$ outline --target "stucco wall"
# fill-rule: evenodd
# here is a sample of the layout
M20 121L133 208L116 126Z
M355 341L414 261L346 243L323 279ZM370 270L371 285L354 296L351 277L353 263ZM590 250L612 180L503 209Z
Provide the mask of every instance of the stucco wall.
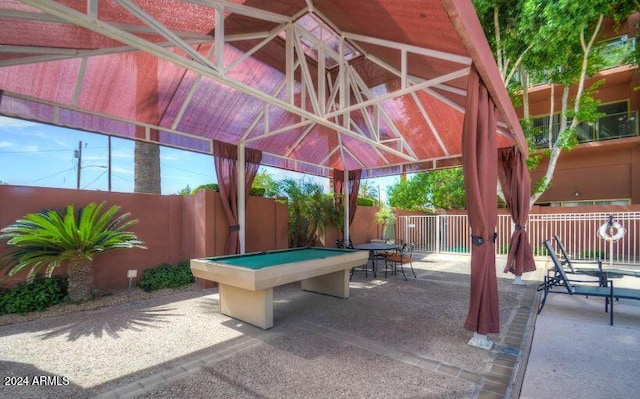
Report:
M631 204L640 204L640 137L585 144L579 146L570 151L563 152L560 156L551 185L540 198L538 202L597 200L608 199L631 199ZM546 169L547 161L546 158L537 169L531 174L533 182L539 181Z
M80 207L92 202L106 201L106 206L121 205L121 212L131 212L131 217L140 221L132 229L146 244L148 249L123 249L96 255L94 262L94 278L96 288L105 290L128 287L127 270L136 269L140 278L144 269L157 266L163 262L175 263L186 259L224 254L228 225L222 207L219 194L207 190L199 192L192 196L169 196L58 189L2 185L0 189L0 227L6 227L26 214L46 209L64 209L68 203ZM246 244L247 252L287 248L288 209L286 204L278 204L273 198L248 197ZM9 286L24 280L25 273L8 280L4 286ZM63 266L56 273L64 273ZM3 245L0 253L7 252Z

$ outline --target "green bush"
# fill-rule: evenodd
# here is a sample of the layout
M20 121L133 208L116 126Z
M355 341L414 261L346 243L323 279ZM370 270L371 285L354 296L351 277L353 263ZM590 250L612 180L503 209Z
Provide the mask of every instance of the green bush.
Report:
M207 189L212 190L216 192L219 192L219 187L217 183L211 183L207 184L201 185L193 189L193 194L194 193L200 190Z
M178 288L193 283L195 279L191 271L189 261L183 261L173 265L164 263L155 268L146 269L140 282L137 285L147 292L158 290L164 288Z
M68 286L66 278L59 276L52 276L54 277L37 279L30 283L21 283L7 290L0 291L0 315L14 313L23 314L34 311L41 311L46 309L51 306L64 302L67 298L67 288Z
M376 202L376 200L371 198L362 197L358 197L357 200L357 205L362 206L375 206Z
M252 196L260 197L264 197L266 190L264 187L251 187L249 195Z
M216 192L219 192L219 185L216 183L209 183L211 184L207 184L201 185L192 190L192 194L200 190L205 190L203 189L212 190ZM251 187L249 195L252 196L262 197L265 195L266 189L263 187Z

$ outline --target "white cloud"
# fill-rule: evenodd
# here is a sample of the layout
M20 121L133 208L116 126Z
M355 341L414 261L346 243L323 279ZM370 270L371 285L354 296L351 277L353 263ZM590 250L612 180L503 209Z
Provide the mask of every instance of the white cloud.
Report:
M0 116L0 128L6 128L21 129L32 128L39 125L38 124L31 122L19 119L10 118L2 116Z
M37 152L39 151L39 147L36 145L25 145L18 149L22 152Z
M176 156L170 155L161 155L160 157L161 161L176 161L180 160L180 158Z
M112 152L112 158L125 159L134 159L134 155L132 152L128 152L117 150L113 151Z
M112 166L112 173L124 174L129 175L133 175L133 170L120 167L116 166Z
M10 148L14 146L14 143L6 141L2 141L1 143L0 141L0 148Z

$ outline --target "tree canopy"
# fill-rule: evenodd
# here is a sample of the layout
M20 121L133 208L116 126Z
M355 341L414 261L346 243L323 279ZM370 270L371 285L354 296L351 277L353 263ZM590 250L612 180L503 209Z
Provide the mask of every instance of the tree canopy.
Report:
M462 172L462 168L447 169L417 173L406 179L401 179L387 188L390 206L411 210L419 210L428 211L436 208L443 209L464 209L466 206L466 200Z
M580 123L596 121L600 116L597 111L599 101L593 99L600 82L596 82L592 87L585 87L586 78L610 65L596 44L600 37L603 19L610 18L617 24L623 21L640 8L639 0L560 0L550 1L528 0L473 0L476 10L494 53L504 83L511 93L515 107L522 106L524 117L522 121L524 131L531 143L548 143L543 154L549 156L548 167L542 180L536 184L531 200L532 205L549 185L554 173L557 160L561 152L577 144L577 133ZM554 102L556 85L562 92L559 119L549 118L548 137L540 137L541 129L534 129L529 109L528 90L531 84L551 83L549 116L556 114L558 108ZM530 152L535 157L531 159L530 167L535 168L541 153L533 147ZM632 60L622 58L620 62L637 62L637 57ZM577 90L569 92L573 86Z
M252 185L252 187L257 188L264 188L264 195L268 197L272 197L277 195L279 190L279 184L267 170L261 168L256 175Z

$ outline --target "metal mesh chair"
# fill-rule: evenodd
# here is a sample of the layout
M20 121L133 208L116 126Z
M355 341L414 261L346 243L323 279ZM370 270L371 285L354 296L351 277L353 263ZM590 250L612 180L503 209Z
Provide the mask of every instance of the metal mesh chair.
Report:
M412 243L408 246L405 242L402 246L400 250L393 254L386 256L385 277L387 276L388 264L391 264L391 268L392 274L397 274L397 267L400 266L400 269L405 280L407 280L406 275L404 269L404 264L409 264L415 279L417 277L413 268L412 261L412 255L416 244Z

